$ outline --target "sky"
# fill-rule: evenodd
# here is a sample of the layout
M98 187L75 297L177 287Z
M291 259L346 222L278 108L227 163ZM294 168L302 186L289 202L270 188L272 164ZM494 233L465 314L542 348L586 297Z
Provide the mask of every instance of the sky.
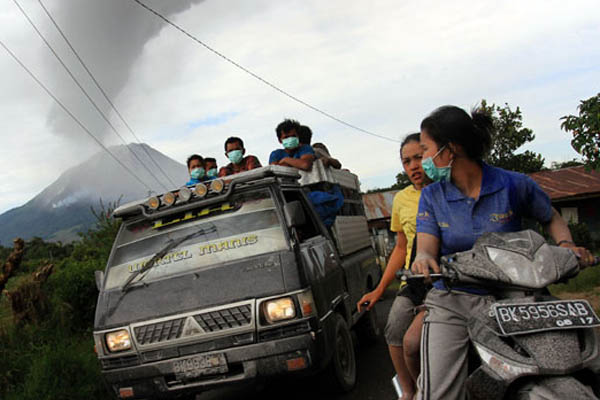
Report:
M570 145L569 135L560 129L560 117L576 113L579 102L600 93L600 19L596 1L492 1L374 0L369 2L349 0L225 0L142 0L212 48L286 92L346 122L396 141L373 137L336 122L287 97L228 62L157 18L132 0L40 0L0 0L0 39L104 146L141 141L183 164L191 153L216 157L220 166L227 164L222 144L229 135L244 138L246 150L266 164L271 151L279 147L274 128L285 118L293 118L312 128L314 142L325 142L333 156L359 176L363 190L391 185L400 169L398 140L419 129L420 121L438 106L452 104L469 110L482 100L522 109L524 126L533 130L537 138L518 151L538 151L549 162L570 160L577 156ZM0 47L0 213L26 203L69 168L75 167L103 148L67 115L4 50ZM15 1L22 7L122 137L122 142L67 74L19 10ZM133 136L98 91L40 5L45 6L137 137Z

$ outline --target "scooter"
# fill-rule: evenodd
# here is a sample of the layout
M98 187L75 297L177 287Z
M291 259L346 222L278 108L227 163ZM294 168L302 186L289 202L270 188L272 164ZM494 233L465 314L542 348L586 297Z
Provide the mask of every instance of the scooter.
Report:
M552 284L564 282L578 274L580 269L575 253L570 250L547 244L542 236L531 230L511 233L488 233L481 236L471 250L442 257L440 264L441 274L431 274L432 278L443 279L448 287L471 285L488 289L495 299L473 310L467 325L472 351L469 360L469 375L465 385L470 399L486 399L490 400L521 399L600 399L600 336L598 328L600 320L587 300L560 300L551 296L547 288ZM414 275L402 270L400 279L422 279L423 275Z

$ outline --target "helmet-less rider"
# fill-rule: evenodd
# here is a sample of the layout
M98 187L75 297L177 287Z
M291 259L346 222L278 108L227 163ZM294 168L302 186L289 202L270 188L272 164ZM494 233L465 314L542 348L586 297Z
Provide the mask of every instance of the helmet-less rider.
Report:
M412 268L413 273L423 274L428 278L430 271L440 272L438 261L440 256L471 249L476 239L485 232L511 232L521 230L521 219L526 216L537 220L560 247L571 247L584 263L593 263L593 257L585 248L575 247L567 224L552 206L548 197L531 178L523 174L489 166L482 160L491 146L492 119L478 110L470 115L456 106L443 106L433 112L421 122L421 145L424 151L422 164L425 172L435 183L423 188L417 216L417 253ZM419 381L419 399L466 399L465 382L467 375L468 336L466 322L470 311L485 302L488 293L480 287L454 287L449 291L440 279L424 300L428 310L423 328L422 369Z

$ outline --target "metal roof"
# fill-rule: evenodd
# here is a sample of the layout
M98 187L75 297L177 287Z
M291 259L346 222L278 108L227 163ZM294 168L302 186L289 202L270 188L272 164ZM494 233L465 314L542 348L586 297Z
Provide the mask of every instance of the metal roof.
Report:
M363 195L363 201L366 215L368 220L372 220L386 218L390 218L391 216L393 199L398 190L391 190L389 191L376 193L366 194Z
M584 166L579 166L554 170L544 171L528 174L548 194L552 201L568 200L572 198L591 197L600 196L600 172L594 171L586 171Z

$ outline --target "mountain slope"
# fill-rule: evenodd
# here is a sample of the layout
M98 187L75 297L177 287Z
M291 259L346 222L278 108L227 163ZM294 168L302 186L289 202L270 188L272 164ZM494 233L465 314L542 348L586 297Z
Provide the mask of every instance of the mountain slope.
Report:
M67 170L55 181L23 206L12 209L0 215L0 244L4 246L12 246L12 240L16 237L27 239L36 236L49 240L71 241L77 237L76 233L87 230L94 225L95 219L89 207L99 210L100 198L105 205L121 198L121 203L148 196L149 190L125 170L107 152L100 152L81 164ZM184 184L188 179L186 166L168 157L145 144L130 144L110 148L112 153L154 191L160 193L168 189L174 189ZM146 150L177 186L174 186L168 181L148 156ZM163 185L156 181L131 153L132 150L146 167L147 166Z

